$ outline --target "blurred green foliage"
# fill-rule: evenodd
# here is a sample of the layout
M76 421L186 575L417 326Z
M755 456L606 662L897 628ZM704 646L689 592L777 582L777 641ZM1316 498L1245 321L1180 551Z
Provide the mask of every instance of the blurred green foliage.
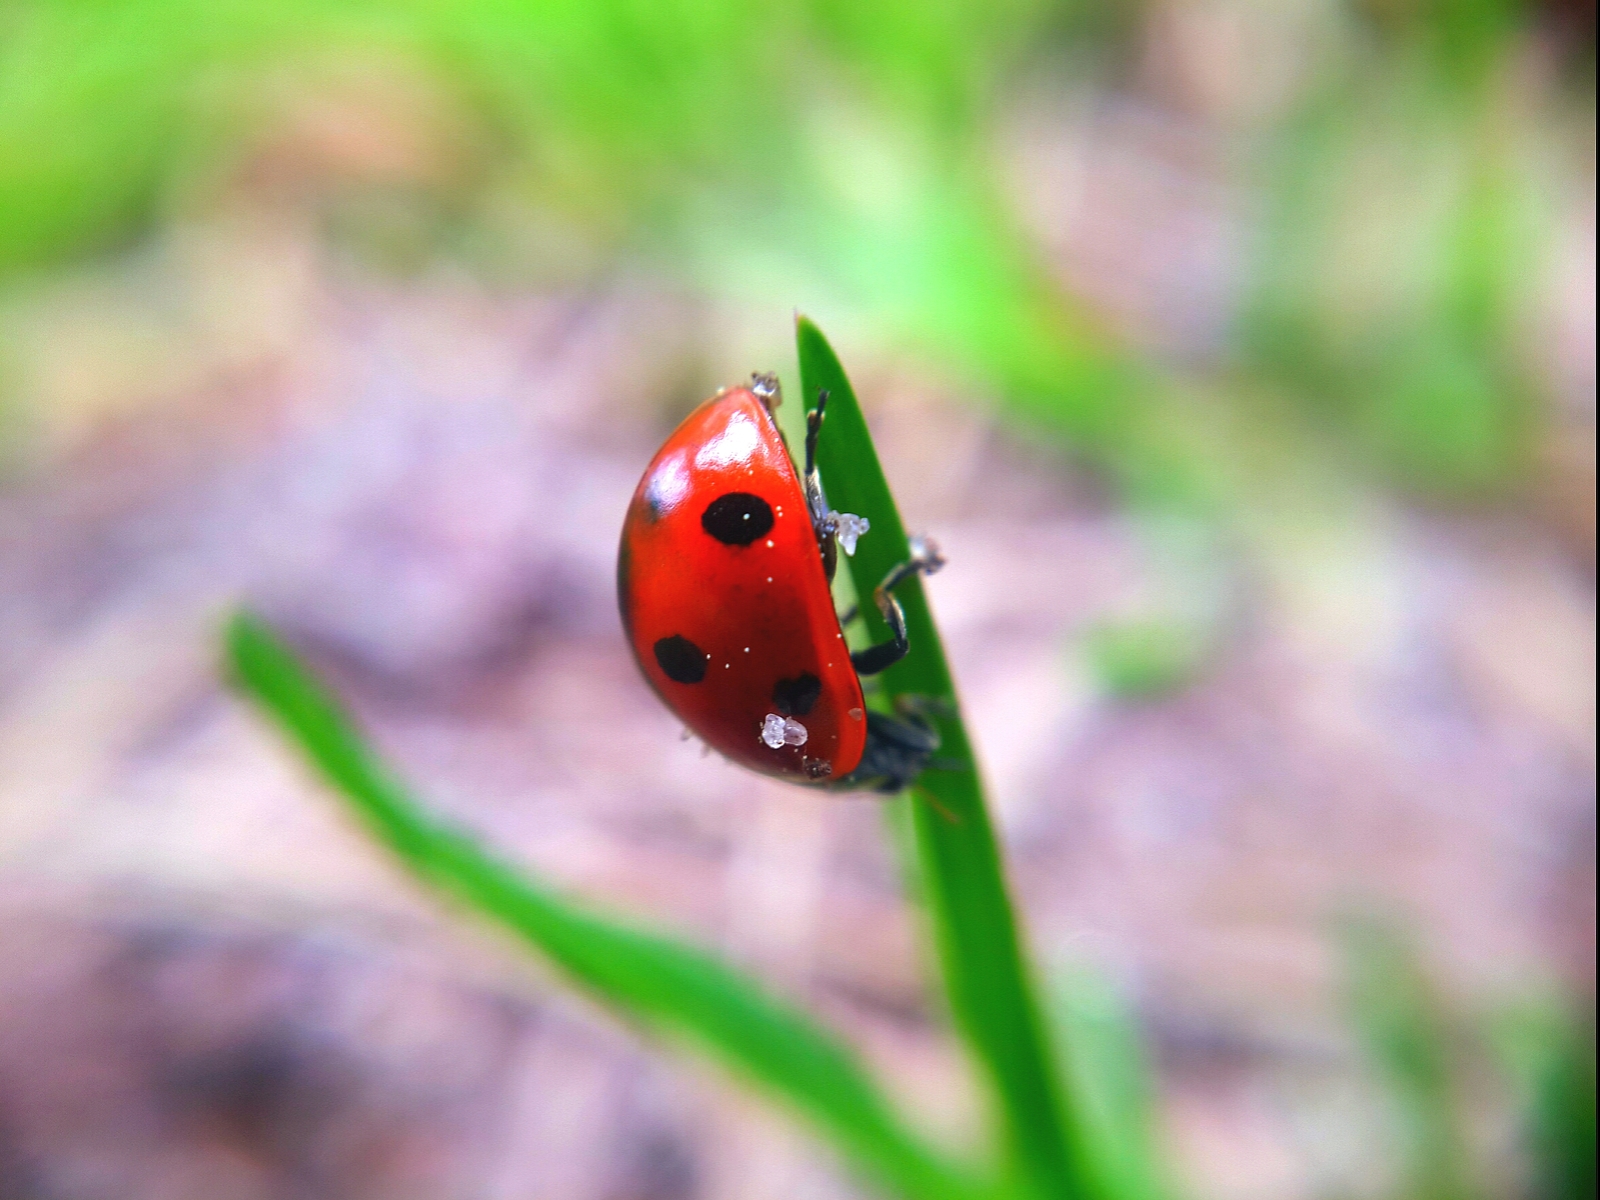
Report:
M1098 686L1109 696L1121 699L1136 699L1163 695L1180 687L1197 675L1206 647L1203 633L1175 619L1148 618L1101 622L1086 632L1081 644L1091 675Z
M1433 990L1409 942L1388 924L1368 918L1349 921L1345 933L1350 1009L1393 1102L1405 1168L1404 1195L1420 1200L1465 1200L1481 1194L1466 1147L1455 1076L1461 1057L1452 1045L1453 1024Z
M1579 1200L1597 1195L1597 1099L1595 1021L1593 1011L1582 1011L1559 999L1527 1000L1503 1016L1497 1029L1499 1046L1506 1067L1520 1087L1522 1119L1520 1130L1531 1167L1528 1191L1533 1200Z
M1071 963L1053 979L1051 1012L1062 1053L1060 1069L1067 1090L1087 1130L1085 1141L1103 1195L1118 1200L1169 1200L1176 1195L1160 1141L1157 1087L1131 1002L1103 974L1084 963Z
M1524 1172L1510 1192L1537 1200L1578 1200L1596 1195L1596 1088L1594 1018L1559 1000L1526 999L1494 1021L1454 1006L1434 985L1411 938L1391 920L1365 915L1348 919L1343 930L1350 1010L1391 1108L1403 1168L1399 1194L1406 1200L1464 1200L1506 1194L1509 1181L1493 1179L1472 1135L1474 1091L1482 1092L1483 1076L1511 1095Z
M0 273L27 271L122 247L243 187L309 190L331 228L385 260L453 253L486 273L586 285L621 257L650 262L714 294L825 311L1006 401L1006 411L1060 435L1117 475L1135 499L1195 500L1197 447L1170 420L1162 366L1128 350L1068 294L1013 210L1004 130L1020 90L1095 81L1107 91L1136 89L1134 53L1147 5L1107 0L930 0L925 2L585 0L5 0L0 5ZM1512 0L1320 0L1306 34L1309 66L1262 127L1242 134L1243 183L1265 202L1230 359L1283 380L1365 458L1405 483L1454 494L1504 486L1525 462L1533 386L1516 336L1522 296L1543 250L1544 186L1538 164L1539 97L1526 98L1527 12ZM411 163L389 161L315 104L329 96L356 97L426 143ZM439 123L429 136L396 91Z
M1266 217L1253 298L1244 315L1244 339L1257 361L1319 402L1384 470L1427 491L1450 495L1503 488L1524 468L1533 411L1530 367L1517 339L1530 291L1548 254L1548 165L1518 60L1521 7L1505 0L1449 0L1437 3L1372 6L1374 36L1382 33L1384 52L1364 54L1308 92L1268 143Z

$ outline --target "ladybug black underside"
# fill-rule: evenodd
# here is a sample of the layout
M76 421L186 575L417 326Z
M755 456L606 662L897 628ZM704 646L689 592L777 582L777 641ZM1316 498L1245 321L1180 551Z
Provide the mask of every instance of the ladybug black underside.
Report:
M940 746L938 733L921 716L911 715L901 718L871 710L867 714L867 736L861 759L854 771L827 786L840 790L869 790L883 794L896 794L908 787L927 765Z

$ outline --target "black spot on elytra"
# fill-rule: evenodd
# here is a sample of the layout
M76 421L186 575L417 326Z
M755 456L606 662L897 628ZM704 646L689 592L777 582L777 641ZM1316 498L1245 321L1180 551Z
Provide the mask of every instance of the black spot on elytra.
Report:
M710 503L702 515L701 522L706 532L724 544L744 546L765 535L772 529L774 522L773 510L761 497L748 493L732 492L722 495Z
M655 657L662 671L673 681L685 684L693 684L701 681L705 678L708 655L694 643L681 635L674 635L657 640L653 648Z
M786 716L802 716L808 714L820 696L822 686L819 677L804 671L796 678L779 680L774 686L771 699L779 714Z

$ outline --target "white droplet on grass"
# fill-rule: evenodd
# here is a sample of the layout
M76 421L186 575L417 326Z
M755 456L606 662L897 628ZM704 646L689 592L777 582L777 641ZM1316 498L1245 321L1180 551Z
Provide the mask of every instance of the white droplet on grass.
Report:
M870 530L870 522L865 518L848 513L840 513L834 512L829 515L835 522L837 542L848 556L853 556L859 538Z
M760 736L762 741L771 749L780 749L785 745L800 746L806 743L809 734L805 726L791 717L787 718L776 713L765 716Z

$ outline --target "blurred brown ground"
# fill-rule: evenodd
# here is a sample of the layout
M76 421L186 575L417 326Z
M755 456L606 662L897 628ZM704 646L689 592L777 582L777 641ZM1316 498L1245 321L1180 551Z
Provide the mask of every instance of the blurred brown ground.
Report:
M636 677L613 617L612 558L621 515L640 468L678 414L715 385L776 364L783 338L641 275L588 297L496 294L442 270L399 284L353 271L288 214L248 209L172 234L137 261L67 280L12 314L23 322L22 390L37 401L39 457L0 492L0 1190L5 1200L319 1197L739 1200L857 1195L810 1142L694 1061L647 1044L407 881L218 678L214 635L222 614L246 600L278 622L349 697L382 745L440 807L576 893L707 941L849 1031L926 1125L972 1143L980 1136L963 1066L930 996L876 802L790 791L699 755ZM1380 1192L1386 1120L1340 1004L1335 919L1372 908L1413 924L1444 992L1468 1016L1546 989L1593 994L1594 684L1592 251L1593 209L1571 222L1588 255L1589 298L1556 296L1551 337L1576 397L1540 490L1523 509L1464 515L1417 508L1330 476L1264 485L1252 546L1236 562L1190 561L1110 503L1094 482L903 362L851 362L908 520L940 536L952 566L930 586L997 801L1017 892L1046 975L1090 961L1134 997L1161 1075L1165 1136L1193 1196L1268 1199ZM1060 269L1151 343L1202 356L1230 269L1226 189L1171 188L1190 212L1145 195L1174 134L1134 112L1105 118L1078 146L1110 156ZM1199 679L1165 699L1116 702L1096 688L1080 648L1094 623L1219 585L1233 615ZM1171 226L1117 228L1128 188ZM1164 271L1149 237L1182 243L1205 260Z

